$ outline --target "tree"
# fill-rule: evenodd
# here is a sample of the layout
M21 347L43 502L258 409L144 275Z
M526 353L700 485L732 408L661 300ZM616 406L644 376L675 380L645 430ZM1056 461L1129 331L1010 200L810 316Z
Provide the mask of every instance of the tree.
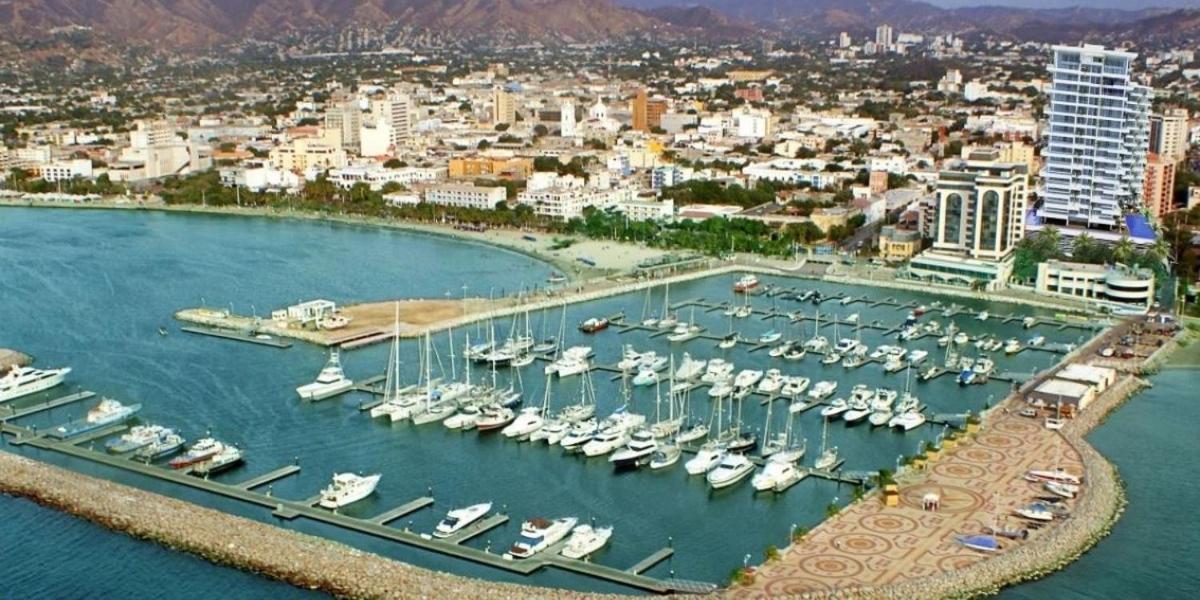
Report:
M1119 263L1128 264L1133 257L1135 251L1133 243L1127 235L1123 235L1113 248L1112 255L1114 260Z
M499 123L495 125L495 131L500 132L506 132L511 126L507 123Z
M385 162L383 166L388 169L397 169L406 167L407 163L396 158L392 158Z

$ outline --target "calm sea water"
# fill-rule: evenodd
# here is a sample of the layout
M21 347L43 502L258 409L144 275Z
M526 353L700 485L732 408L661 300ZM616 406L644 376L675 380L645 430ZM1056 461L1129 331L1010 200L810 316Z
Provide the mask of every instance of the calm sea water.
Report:
M720 582L749 553L756 562L767 544L784 544L791 524L810 527L819 522L829 501L847 502L852 489L810 479L779 496L754 495L747 484L715 493L681 470L614 474L606 461L585 459L492 436L452 433L436 425L419 428L373 422L355 409L364 398L352 395L318 404L299 404L292 389L311 380L325 360L321 350L301 345L284 351L180 334L157 335L176 309L201 303L263 313L299 299L325 297L340 302L462 294L461 290L509 290L542 282L551 268L527 257L488 247L399 232L318 223L159 214L8 209L0 212L0 257L6 269L0 311L9 316L0 332L0 345L33 353L42 365L72 365L71 384L144 405L142 420L176 426L192 439L207 431L246 448L247 465L220 477L237 482L300 458L302 473L273 485L275 494L293 499L312 496L336 469L383 473L377 494L344 512L369 517L434 489L437 505L410 518L413 529L427 530L452 506L488 500L507 507L514 520L471 544L499 548L512 539L522 518L571 515L617 526L613 543L596 560L623 569L672 541L677 555L649 573ZM161 573L185 574L189 593L260 596L303 592L140 543L16 499L0 499L6 519L0 522L0 536L31 550L0 564L9 592L72 597L107 577L113 591L148 595L164 589ZM723 356L743 368L783 367L784 372L840 381L843 393L856 383L903 389L904 375L884 375L877 364L849 372L808 359L797 365L774 364L765 352L721 351L701 339L681 346L640 333L581 336L572 326L586 317L622 311L639 318L646 304L661 312L663 289L569 307L567 341L595 346L601 363L615 363L621 344L706 358ZM835 423L828 432L852 471L885 468L939 433L932 427L905 434ZM300 520L281 525L321 535L425 567L500 580L517 580L515 576ZM30 456L268 522L265 511L35 450L25 450ZM963 390L947 379L912 386L933 413L975 410L1007 391L1003 382ZM721 302L732 297L729 278L714 278L672 287L671 301L702 297ZM349 376L362 378L383 372L388 349L379 346L347 353L343 358ZM895 308L825 303L823 312L894 324L904 317ZM521 581L602 591L615 588L552 569ZM541 402L545 383L540 367L522 373L498 372L499 381L519 380L529 402ZM958 323L969 332L1028 338L1018 323L980 322L961 315ZM1000 371L1029 371L1054 361L1049 353L1029 352L997 359ZM601 415L620 404L619 385L600 373L594 375ZM731 325L721 314L684 310L681 315L723 335ZM820 436L820 417L812 410L797 421L814 457ZM43 427L73 418L85 407L75 405L27 420ZM931 303L936 297L852 287L851 293ZM555 311L530 315L535 334L557 330L560 314ZM555 402L574 401L579 386L578 378L552 383ZM742 409L747 428L763 427L764 409L751 399ZM746 336L784 325L755 318L734 323ZM634 409L652 414L655 395L651 387L634 392ZM1076 342L1082 331L1039 328L1051 342ZM416 378L416 345L409 343L402 351L408 378ZM435 340L444 371L450 374L448 335ZM781 281L830 293L845 289L824 283ZM857 334L872 346L891 341L866 328ZM1012 307L969 301L970 309L1012 312ZM697 417L710 414L706 395L692 398ZM783 308L814 312L814 306L780 301ZM913 344L943 356L931 338ZM811 336L808 330L784 329L789 336ZM485 330L471 326L469 333L479 339ZM461 351L463 331L457 331L454 344ZM753 301L764 308L774 301L759 297ZM475 369L474 379L492 376Z

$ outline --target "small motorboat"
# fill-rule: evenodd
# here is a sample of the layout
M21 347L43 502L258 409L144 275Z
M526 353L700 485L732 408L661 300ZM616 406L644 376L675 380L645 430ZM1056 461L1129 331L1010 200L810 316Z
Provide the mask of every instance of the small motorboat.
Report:
M597 528L585 524L576 526L561 553L564 557L577 560L586 558L602 548L607 544L613 533L613 527Z
M955 537L960 545L973 550L990 553L998 552L1002 548L998 540L993 535L960 535Z

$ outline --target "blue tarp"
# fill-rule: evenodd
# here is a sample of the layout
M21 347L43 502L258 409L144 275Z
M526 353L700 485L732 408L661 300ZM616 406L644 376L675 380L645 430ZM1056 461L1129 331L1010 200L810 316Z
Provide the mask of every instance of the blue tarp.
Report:
M1132 214L1125 216L1126 225L1131 238L1152 241L1156 239L1154 229L1143 215Z

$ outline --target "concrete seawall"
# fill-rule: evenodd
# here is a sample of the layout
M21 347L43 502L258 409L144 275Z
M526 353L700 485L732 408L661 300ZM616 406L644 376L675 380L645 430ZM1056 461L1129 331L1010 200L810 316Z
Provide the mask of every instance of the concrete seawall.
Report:
M477 598L482 599L603 597L597 595L466 578L415 567L336 542L248 519L120 484L114 483L0 451L0 492L26 498L120 532L205 558L209 561L272 577L292 584L346 598Z

